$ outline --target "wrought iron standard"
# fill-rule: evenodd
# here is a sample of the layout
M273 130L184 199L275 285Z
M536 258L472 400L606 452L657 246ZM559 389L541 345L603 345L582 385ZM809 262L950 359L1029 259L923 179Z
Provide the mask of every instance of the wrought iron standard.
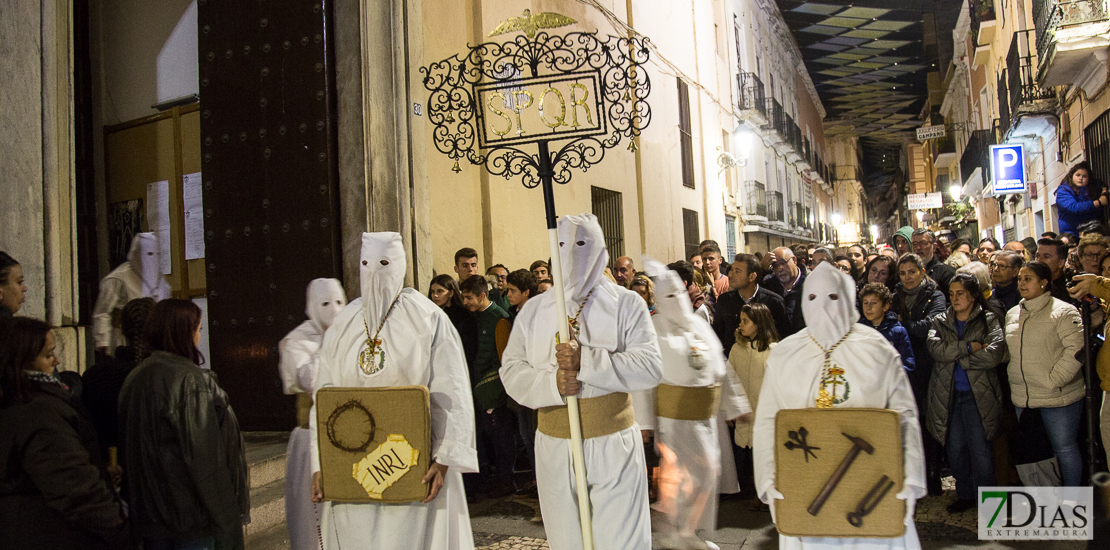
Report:
M603 159L606 150L617 146L625 136L629 139L629 150L636 151L635 139L650 121L650 107L646 100L651 88L647 72L640 67L649 60L650 50L647 38L598 37L596 33L572 33L552 36L529 27L524 34L504 43L485 43L470 47L468 52L422 67L425 88L429 91L428 115L437 149L455 161L453 171L460 172L459 160L465 158L474 165L483 165L490 173L510 179L519 175L527 189L542 185L552 265L553 286L560 341L567 342L570 338L567 324L561 321L567 317L556 222L553 183L569 184L572 168L586 170ZM572 453L584 550L593 550L592 526L577 396L567 396ZM527 134L524 113L537 99L527 86L545 86L539 94L538 118L530 117L532 126L548 128L540 133ZM542 112L548 97L557 99L559 115ZM516 146L535 143L538 154L527 153ZM555 86L562 86L570 98L570 124L563 92ZM550 151L550 142L564 143L553 156ZM589 98L591 89L597 122L592 119ZM579 108L585 116L586 124L579 124Z
M458 161L464 158L474 165L484 165L489 172L509 179L519 175L527 188L537 187L548 173L555 183L569 183L572 168L586 170L603 159L605 150L616 147L625 136L632 141L650 122L651 112L646 99L650 91L648 72L640 67L648 61L650 52L646 38L598 37L596 33L571 33L555 36L541 31L533 38L521 35L506 43L486 43L470 47L468 52L422 67L425 88L429 91L428 118L434 124L433 139L438 150L456 162L454 170L459 171ZM517 139L487 140L481 139L488 123L478 100L482 85L501 84L506 89L556 79L587 78L597 73L600 89L593 105L599 113L598 127L585 132L561 132L555 130ZM527 153L514 145L537 142L540 154ZM552 157L549 153L548 142L568 140ZM524 107L511 106L507 109L518 116ZM490 146L482 152L482 142ZM633 140L629 148L635 150Z

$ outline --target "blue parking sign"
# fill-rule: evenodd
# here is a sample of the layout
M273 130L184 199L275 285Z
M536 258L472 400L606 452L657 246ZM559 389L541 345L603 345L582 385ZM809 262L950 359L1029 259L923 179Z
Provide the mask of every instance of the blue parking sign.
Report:
M990 145L990 158L991 172L994 177L994 194L1023 193L1027 192L1027 186L1023 148L1021 144Z

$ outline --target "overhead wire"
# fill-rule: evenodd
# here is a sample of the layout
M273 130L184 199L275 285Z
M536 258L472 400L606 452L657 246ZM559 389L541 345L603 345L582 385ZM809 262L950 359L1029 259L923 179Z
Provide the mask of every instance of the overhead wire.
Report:
M680 79L689 86L696 89L707 97L723 111L734 117L737 115L732 107L723 103L709 90L695 78L688 75L674 63L665 57L657 46L649 40L647 36L641 33L621 19L612 11L603 5L597 0L575 0L578 2L593 8L599 12L610 24L613 28L629 36L642 39L644 44L651 52L649 63L655 66L664 74Z

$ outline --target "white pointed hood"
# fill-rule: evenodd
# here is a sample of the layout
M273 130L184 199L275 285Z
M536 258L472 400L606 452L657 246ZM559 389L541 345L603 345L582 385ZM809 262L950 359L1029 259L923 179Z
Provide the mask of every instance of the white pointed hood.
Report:
M306 307L305 312L308 319L313 328L322 334L329 327L336 316L346 304L346 297L341 284L337 279L329 278L318 278L310 282L306 290Z
M855 284L851 277L827 262L822 262L808 274L804 282L802 294L802 310L809 334L824 348L828 349L842 339L857 322L859 317L855 304Z
M171 294L170 288L161 272L161 252L156 234L151 232L137 234L133 239L128 255L128 262L135 273L139 276L142 286L141 292L143 297L150 297L158 300L169 298Z
M362 245L360 261L360 282L363 316L372 337L375 333L379 324L394 300L402 290L406 271L406 261L401 235L395 232L362 233Z
M609 260L603 233L596 217L592 214L587 213L579 215L569 215L561 217L558 222L559 251L562 267L563 284L565 289L568 311L573 314L592 289L605 279L604 272Z
M650 256L644 255L642 259L645 271L655 284L655 318L666 321L685 330L693 331L699 317L694 312L686 289L678 274Z

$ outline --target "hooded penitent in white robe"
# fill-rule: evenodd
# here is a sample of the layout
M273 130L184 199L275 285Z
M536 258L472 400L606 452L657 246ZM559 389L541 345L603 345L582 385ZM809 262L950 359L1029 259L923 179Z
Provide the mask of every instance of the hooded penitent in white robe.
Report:
M113 270L101 281L99 294L94 308L93 319L94 344L96 348L107 348L109 354L114 354L116 347L126 344L119 323L119 317L123 307L131 300L144 297L150 297L157 301L171 297L171 288L161 272L160 263L161 256L156 234L152 233L140 233L133 238L128 254L128 260Z
M677 274L656 260L645 256L643 260L646 271L655 283L656 312L653 318L663 363L663 384L686 387L705 387L720 385L719 414L705 420L680 420L651 414L649 420L656 431L656 444L660 453L659 499L654 506L666 515L668 522L663 530L671 548L707 548L697 536L697 530L714 532L716 528L718 497L718 479L723 469L735 470L730 445L729 462L723 464L718 431L721 417L730 420L752 412L747 398L733 370L726 365L722 347L709 323L693 311L686 289ZM642 406L654 411L654 390L640 393L648 397Z
M780 342L769 354L762 390L759 397L753 436L753 454L756 489L762 501L770 505L774 515L774 501L784 497L775 489L775 414L782 409L814 408L818 395L826 350L840 342L831 355L832 364L844 370L845 384L834 387L834 407L891 409L902 416L904 464L903 490L895 496L906 503L905 534L898 538L825 538L780 536L780 549L809 548L856 548L860 549L921 548L913 521L916 500L926 495L925 470L918 413L910 384L901 363L900 355L878 331L857 323L858 315L855 305L855 284L850 277L828 263L821 263L806 277L802 294L802 310L808 327Z
M466 361L459 337L445 313L426 297L412 288L402 288L407 265L399 233L363 233L360 270L361 297L347 305L325 333L318 360L319 370L313 391L328 387L388 387L426 385L430 394L431 460L448 467L444 486L433 502L400 504L370 503L347 504L326 502L322 505L321 528L325 550L368 548L452 550L473 548L473 538L461 474L478 471L473 403ZM378 335L384 355L375 355L369 376L359 366L359 355L367 346L367 328L374 334L380 324L382 328ZM310 415L312 472L320 471L315 404ZM397 304L386 319L386 313L396 298Z
M581 350L579 398L591 398L615 392L629 393L649 389L660 383L662 367L655 331L644 300L634 292L612 283L603 274L609 259L601 229L593 214L561 217L557 226L568 315L573 317L586 300L578 320L580 328L577 338ZM639 425L634 425L618 432L582 441L592 514L594 545L598 550L650 549L651 541L645 461ZM555 351L557 328L568 320L556 318L555 292L546 292L526 302L515 322L499 371L508 394L520 404L533 409L567 404L557 387ZM535 443L537 482L547 539L552 550L573 550L582 548L577 495L571 455L571 441L537 432Z
M285 394L311 394L318 372L318 354L326 330L346 304L346 298L340 282L335 279L320 278L311 281L306 290L306 320L283 338L279 344L280 355L279 370ZM286 523L289 534L291 550L316 550L320 549L319 520L319 505L311 502L311 432L307 427L297 426L290 435L286 458L285 495ZM298 407L298 418L303 421Z

